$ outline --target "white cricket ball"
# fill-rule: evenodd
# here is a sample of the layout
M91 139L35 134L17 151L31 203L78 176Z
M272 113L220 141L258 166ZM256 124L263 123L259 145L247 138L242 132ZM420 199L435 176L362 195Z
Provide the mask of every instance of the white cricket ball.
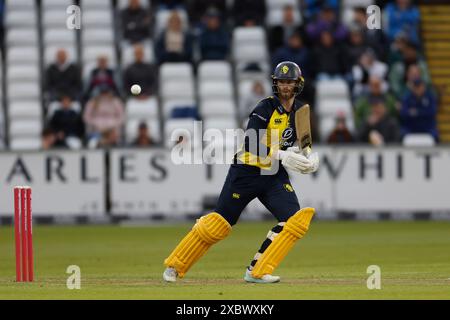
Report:
M138 85L136 84L131 87L131 92L133 95L137 95L140 94L141 90L141 87Z

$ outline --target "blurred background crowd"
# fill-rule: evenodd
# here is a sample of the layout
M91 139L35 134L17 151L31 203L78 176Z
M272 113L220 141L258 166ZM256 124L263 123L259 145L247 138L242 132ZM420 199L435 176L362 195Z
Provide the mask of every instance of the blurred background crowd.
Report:
M4 0L0 2L2 55L1 78L0 146L9 149L90 148L128 146L146 147L171 146L170 133L176 128L192 128L193 120L203 120L203 128L226 129L244 127L249 113L259 100L272 94L270 75L279 62L287 60L296 62L302 70L306 83L305 88L299 99L310 103L313 111L313 140L323 143L365 143L377 146L389 144L432 144L450 141L446 133L440 135L438 114L445 90L433 83L425 53L421 13L417 4L410 0L381 1L363 0L87 0L72 1L58 0ZM71 30L65 25L70 14L66 10L71 3L81 7L81 30ZM381 29L368 29L366 8L374 3L381 8ZM142 93L134 97L129 90L134 83L142 88ZM441 119L443 131L449 122L445 115Z

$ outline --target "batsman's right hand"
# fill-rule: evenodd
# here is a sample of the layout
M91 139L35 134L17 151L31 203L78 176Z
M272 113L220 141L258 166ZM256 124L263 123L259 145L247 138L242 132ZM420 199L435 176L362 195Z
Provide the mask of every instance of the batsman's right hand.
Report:
M287 168L297 172L302 173L309 170L311 167L311 161L303 155L292 151L284 151L281 155L280 157L282 161L282 165Z

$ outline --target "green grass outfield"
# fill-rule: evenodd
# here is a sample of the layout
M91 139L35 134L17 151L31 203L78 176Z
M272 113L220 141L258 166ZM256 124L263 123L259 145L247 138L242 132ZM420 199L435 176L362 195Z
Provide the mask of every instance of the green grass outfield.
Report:
M242 279L245 268L273 224L243 222L237 225L229 237L215 246L190 271L185 278L174 284L167 284L162 282L163 260L182 237L191 228L189 224L136 227L104 226L38 226L34 227L35 267L36 279L34 283L15 283L14 241L12 225L0 227L0 299L337 299L450 299L450 222L332 222L316 221L305 238L299 241L277 270L282 279L282 283L267 285L247 284ZM366 270L369 265L380 265L382 275L381 290L368 290L366 286L367 277ZM67 277L66 270L69 265L78 265L81 269L81 290L68 290L66 286Z

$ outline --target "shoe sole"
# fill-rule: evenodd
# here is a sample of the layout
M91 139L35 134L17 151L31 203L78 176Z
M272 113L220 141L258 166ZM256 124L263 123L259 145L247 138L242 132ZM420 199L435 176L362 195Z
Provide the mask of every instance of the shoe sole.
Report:
M273 281L269 282L261 279L250 277L246 276L244 276L244 280L247 282L251 283L266 284L276 283L280 282L280 279Z

